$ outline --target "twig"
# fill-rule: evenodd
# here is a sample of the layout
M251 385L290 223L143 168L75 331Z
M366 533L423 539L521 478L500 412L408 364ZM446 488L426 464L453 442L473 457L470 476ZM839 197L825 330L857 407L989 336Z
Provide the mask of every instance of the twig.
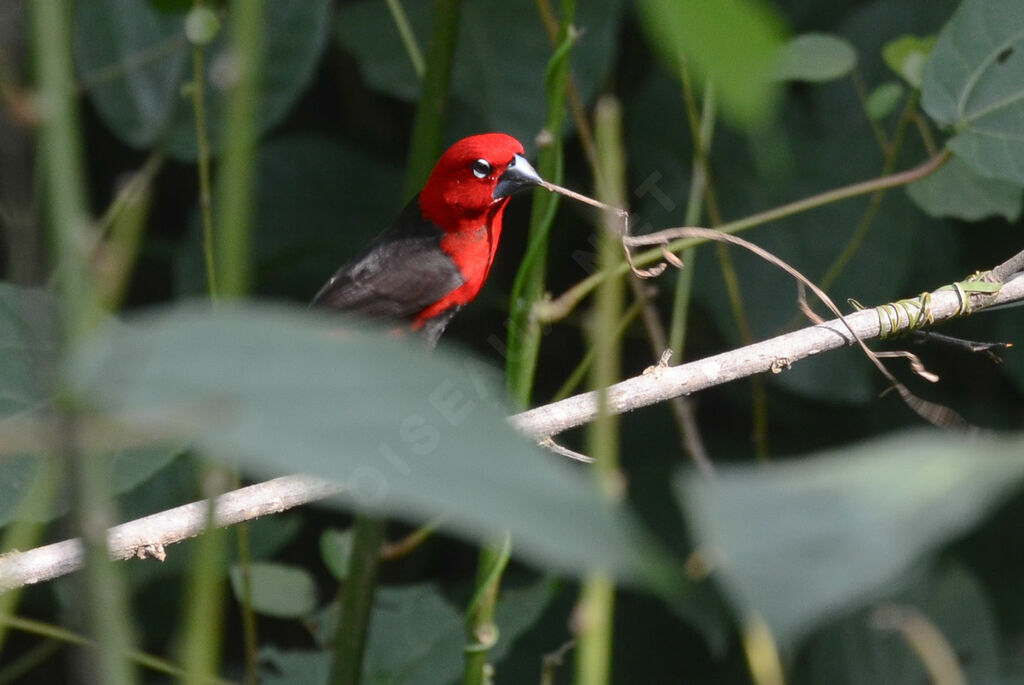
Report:
M594 458L579 452L577 452L558 444L551 437L547 437L539 441L540 446L554 453L576 461L589 464L595 462Z
M970 353L981 353L985 355L996 364L1002 363L1003 360L996 351L1002 352L1014 346L1011 342L981 342L968 340L931 331L916 331L910 335L911 341L918 344L933 342L962 351Z
M902 186L932 173L948 160L951 152L945 147L938 155L911 169L828 191L740 219L723 224L716 229L721 233L731 234L842 200L874 192L880 189ZM628 264L612 269L598 272L584 279L554 299L535 303L533 315L537 322L544 324L551 323L567 316L581 300L591 293L603 279L625 276L630 270ZM658 261L666 248L674 252L703 243L704 239L681 239L635 256L636 265L643 266Z
M672 228L641 236L629 236L628 231L622 242L626 247L648 245L667 245L671 240L690 238L701 238L743 247L788 273L812 291L842 323L851 334L857 344L905 402L909 406L924 419L938 426L966 425L963 419L951 409L922 399L916 396L883 365L877 355L867 347L861 336L853 329L832 300L824 291L795 268L768 251L738 237L699 227Z

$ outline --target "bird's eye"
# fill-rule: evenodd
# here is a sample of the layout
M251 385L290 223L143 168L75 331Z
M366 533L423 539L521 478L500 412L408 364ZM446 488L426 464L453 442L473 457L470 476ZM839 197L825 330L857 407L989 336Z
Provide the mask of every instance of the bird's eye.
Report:
M471 167L474 174L477 178L484 178L491 174L492 168L489 162L483 159L479 159L473 162Z

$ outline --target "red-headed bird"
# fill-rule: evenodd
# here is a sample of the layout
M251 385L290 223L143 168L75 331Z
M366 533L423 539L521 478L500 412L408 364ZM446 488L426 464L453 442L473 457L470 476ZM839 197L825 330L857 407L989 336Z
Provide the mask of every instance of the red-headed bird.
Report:
M330 278L315 297L311 305L358 313L367 316L409 320L412 330L422 330L427 345L434 346L452 317L478 294L488 276L501 235L503 213L511 195L521 189L538 185L542 180L524 156L524 147L515 139L499 132L466 137L452 145L438 161L422 191L407 204L394 223Z

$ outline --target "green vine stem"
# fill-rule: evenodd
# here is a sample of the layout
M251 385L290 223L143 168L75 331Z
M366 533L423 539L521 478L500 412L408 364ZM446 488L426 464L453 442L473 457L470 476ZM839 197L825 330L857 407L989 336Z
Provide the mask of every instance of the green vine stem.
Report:
M510 312L508 324L506 370L510 398L517 407L527 407L530 402L541 340L541 326L532 315L534 304L543 298L545 290L545 274L548 236L561 196L539 188L533 192L533 206L528 233L528 248L515 278L510 296ZM557 184L562 182L562 130L566 113L566 96L572 47L576 37L571 25L575 16L575 0L562 0L558 46L548 64L545 79L547 102L547 119L537 161L537 169L542 177Z
M202 228L202 243L208 290L210 296L215 298L217 293L216 264L214 256L213 222L212 213L212 196L210 176L210 152L206 120L205 87L204 45L195 44L192 51L193 66L192 102L196 128L198 181L199 181L199 205ZM203 7L203 0L195 0L195 8Z
M499 631L494 621L494 617L502 575L511 557L511 538L507 533L501 542L481 549L477 572L476 591L466 613L467 644L465 648L463 685L484 685L491 682L491 669L487 662L491 650L499 638Z

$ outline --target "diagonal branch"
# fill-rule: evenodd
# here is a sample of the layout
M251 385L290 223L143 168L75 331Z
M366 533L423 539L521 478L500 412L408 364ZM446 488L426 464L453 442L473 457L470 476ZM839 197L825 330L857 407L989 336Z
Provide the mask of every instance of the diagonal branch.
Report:
M623 413L762 372L780 373L804 358L856 343L851 331L864 340L906 331L911 327L907 320L885 316L886 307L867 309L845 316L845 323L836 319L676 367L655 367L651 372L614 384L607 389L607 411ZM285 476L230 492L217 499L216 524L225 526L277 512L340 493L344 487L308 476ZM200 534L206 519L206 503L199 501L114 527L107 534L111 557L118 559L163 555L165 546ZM12 552L0 557L0 591L48 580L79 570L82 560L82 548L77 538L22 552ZM539 441L593 420L598 415L598 391L592 391L514 415L508 420L521 432ZM938 289L919 298L927 307L931 323L938 323L986 308L1024 300L1024 274L1008 280L996 293L971 291L970 284ZM1005 264L1008 271L1017 262L1012 259Z
M209 514L207 501L191 503L116 526L108 530L107 545L112 558L122 560L134 557L164 559L164 546L198 536L204 530ZM282 511L342 492L344 486L308 476L295 475L278 478L235 490L218 497L214 520L220 528ZM80 539L72 539L25 551L0 555L0 593L21 586L50 580L73 572L82 567L84 553Z
M855 343L846 326L838 318L827 322L682 365L664 368L620 382L607 389L608 411L622 413L766 371L780 373L802 359ZM598 391L592 391L520 413L509 418L513 425L526 434L539 440L592 421L598 414ZM1024 276L1008 281L995 295L967 294L973 311L1024 299ZM935 324L954 318L962 313L961 293L954 289L940 289L930 293L930 313ZM846 323L863 340L879 337L883 327L877 309L868 309L845 316ZM897 321L894 329L886 320L887 334L908 330L907 321Z

